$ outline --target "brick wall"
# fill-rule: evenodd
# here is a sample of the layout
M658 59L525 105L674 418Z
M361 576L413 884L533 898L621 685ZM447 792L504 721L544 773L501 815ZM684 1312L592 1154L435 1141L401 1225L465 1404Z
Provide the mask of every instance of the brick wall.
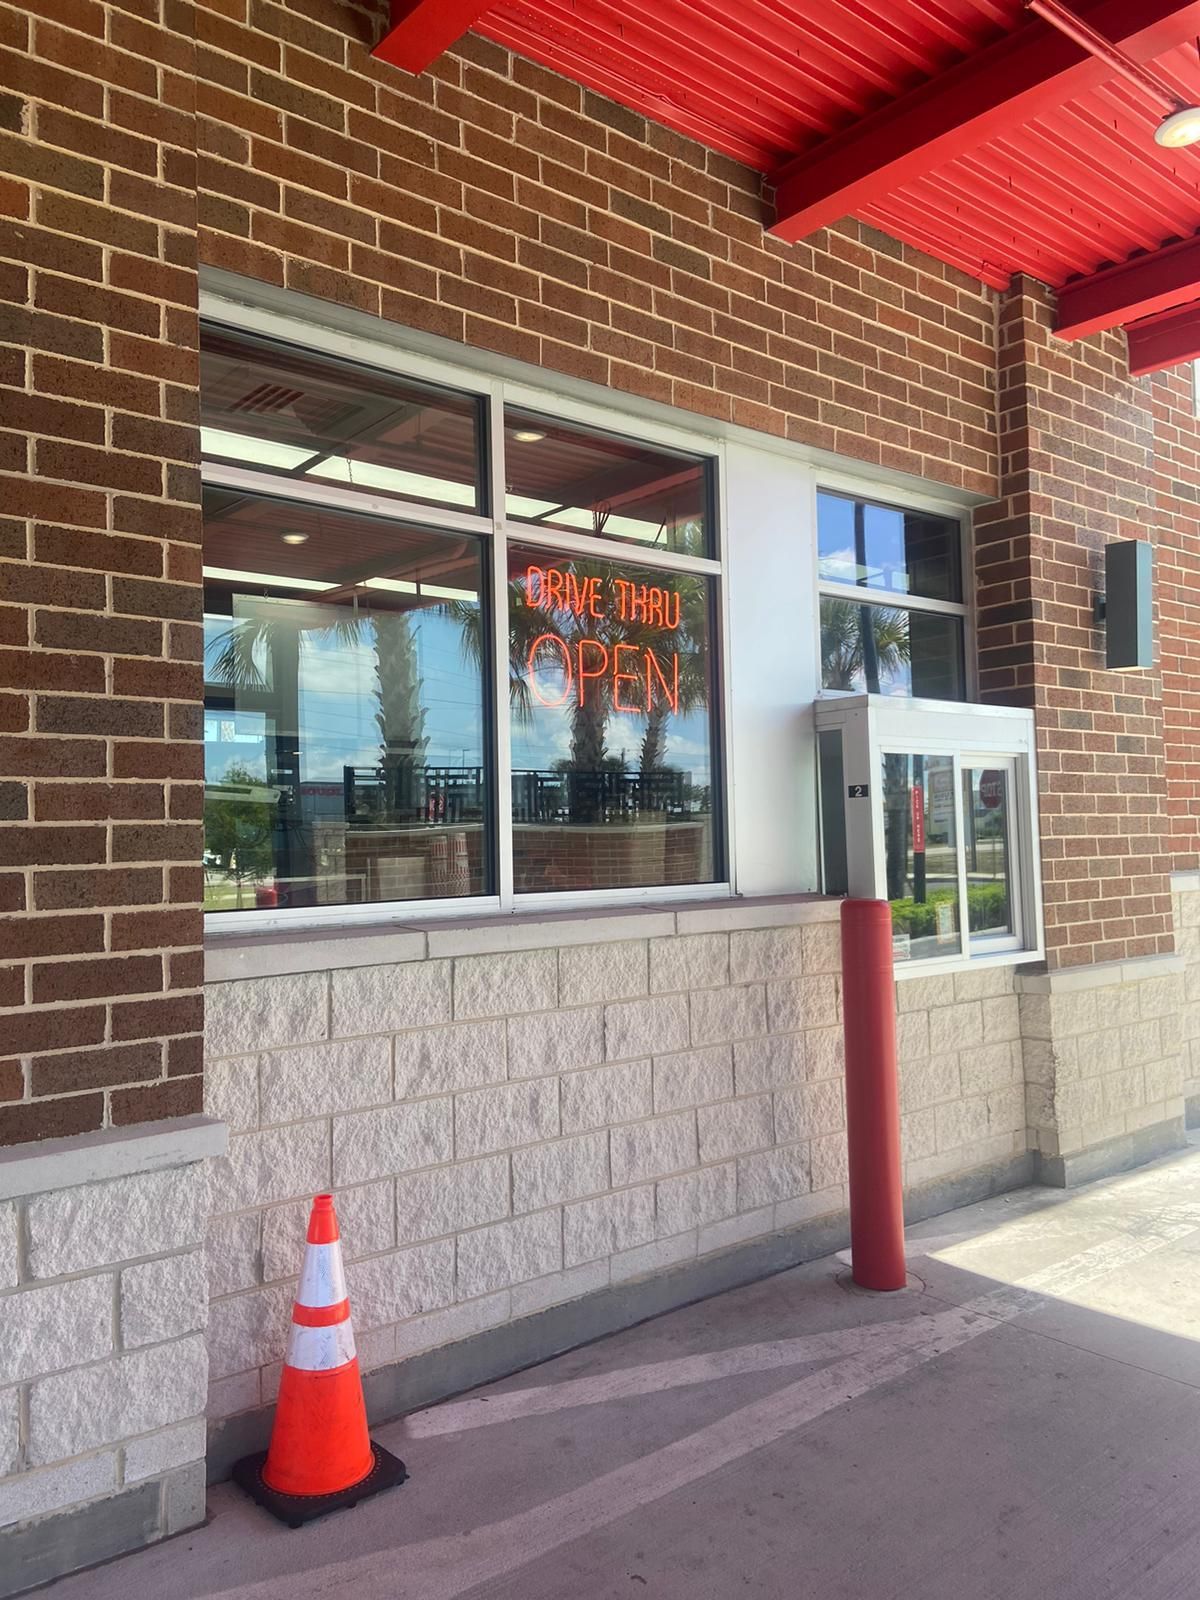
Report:
M1172 947L1161 680L1158 670L1121 674L1105 670L1103 633L1092 624L1093 594L1103 589L1102 546L1111 539L1149 537L1159 549L1163 542L1154 492L1154 432L1146 382L1128 378L1124 339L1118 332L1069 346L1053 340L1050 292L1024 280L1007 297L999 314L1001 497L975 518L980 681L983 699L1034 707L1037 719L1043 882L1048 960L1052 966L1084 965L1170 951Z
M0 442L0 785L0 1144L68 1134L200 1109L200 874L202 787L198 481L196 467L196 274L193 50L186 5L160 23L158 5L42 2L0 9L0 43L5 49L0 115L6 180L0 188L0 379L9 431Z

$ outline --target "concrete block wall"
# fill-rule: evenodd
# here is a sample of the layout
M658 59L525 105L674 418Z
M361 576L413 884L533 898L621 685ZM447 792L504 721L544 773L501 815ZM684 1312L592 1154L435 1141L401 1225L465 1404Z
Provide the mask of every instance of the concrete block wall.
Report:
M1180 1004L1182 1093L1185 1101L1186 1120L1189 1126L1200 1125L1200 872L1176 872L1172 877L1173 909L1176 949L1182 961L1181 996Z
M411 959L310 971L214 981L207 987L208 1110L231 1124L230 1157L215 1167L209 1243L211 1418L253 1410L273 1399L302 1249L308 1196L331 1185L337 1195L361 1358L370 1369L845 1209L846 1164L837 903L793 900L565 921L526 928L431 931ZM899 984L907 1179L915 1187L1025 1152L1017 1004L1009 969ZM469 953L486 939L527 945Z
M0 1593L18 1592L77 1564L70 1552L83 1536L87 1561L118 1553L198 1523L204 1515L207 1284L203 1250L209 1191L202 1161L14 1196L0 1207ZM78 1171L84 1159L69 1151Z

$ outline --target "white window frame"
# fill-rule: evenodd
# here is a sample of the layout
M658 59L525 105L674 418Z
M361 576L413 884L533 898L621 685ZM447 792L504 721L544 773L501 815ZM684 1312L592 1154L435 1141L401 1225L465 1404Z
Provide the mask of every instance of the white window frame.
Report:
M715 623L709 651L715 656L712 749L714 815L721 831L713 836L727 871L717 882L517 894L513 885L512 767L507 626L495 619L490 680L497 865L496 892L488 895L291 908L261 908L206 913L205 930L213 934L281 932L383 923L405 925L443 918L619 906L731 897L736 876L727 701L729 622L722 553L725 523L725 451L722 439L565 396L530 384L393 347L373 339L252 305L201 296L203 326L277 340L297 348L483 399L489 431L490 515L455 511L315 480L302 480L205 459L201 466L203 483L481 536L490 566L491 591L497 606L508 589L508 541L609 561L713 578ZM714 474L715 557L699 557L641 548L637 543L509 521L505 516L504 413L506 406L538 412L550 418L707 458Z
M960 918L963 946L959 954L895 962L896 979L1035 961L1045 956L1037 800L1036 737L1033 713L1024 709L877 695L828 694L816 704L816 732L837 731L842 736L843 791L849 895L887 900L886 865L881 775L884 754L950 756L953 761ZM1014 889L1015 935L1001 947L996 942L972 955L966 895L965 840L962 822L962 772L988 762L1012 768L1009 826L1010 876ZM867 790L863 797L850 798L850 787Z
M881 492L878 485L865 484L861 478L822 471L815 477L812 502L812 520L817 586L816 614L814 635L817 660L817 680L823 697L854 695L862 691L830 689L823 687L823 663L821 651L821 599L828 597L893 609L953 616L963 622L963 699L951 704L961 704L972 700L977 691L973 587L969 575L974 571L970 513L962 504L917 491ZM956 523L959 529L959 551L964 601L952 602L865 586L835 582L820 576L819 496L823 491L893 510L926 512Z

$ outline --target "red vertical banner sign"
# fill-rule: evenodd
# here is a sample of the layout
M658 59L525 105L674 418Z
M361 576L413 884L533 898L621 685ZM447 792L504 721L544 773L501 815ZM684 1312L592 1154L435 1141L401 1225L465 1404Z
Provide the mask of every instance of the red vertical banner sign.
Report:
M912 829L913 853L924 853L926 848L924 795L923 786L915 783L911 791Z

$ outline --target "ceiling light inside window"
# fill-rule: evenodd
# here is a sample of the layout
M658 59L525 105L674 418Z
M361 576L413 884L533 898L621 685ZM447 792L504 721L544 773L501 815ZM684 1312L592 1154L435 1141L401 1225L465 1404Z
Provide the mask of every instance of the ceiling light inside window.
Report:
M298 531L285 532L280 535L281 539L285 544L294 546L301 545L308 541L309 536L306 532Z
M529 428L514 429L513 436L516 441L523 443L533 443L542 441L546 436L544 431Z
M1187 147L1200 141L1200 107L1190 106L1181 108L1167 116L1155 129L1154 138L1159 145L1171 149Z

